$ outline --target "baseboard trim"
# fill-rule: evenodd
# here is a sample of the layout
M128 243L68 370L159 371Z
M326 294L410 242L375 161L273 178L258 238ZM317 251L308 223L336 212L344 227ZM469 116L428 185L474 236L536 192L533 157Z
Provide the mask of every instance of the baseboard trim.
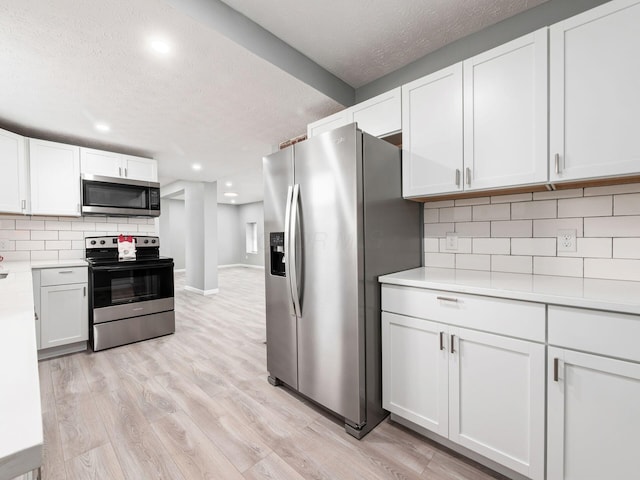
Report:
M234 268L249 268L264 269L265 267L260 265L242 264L228 264L224 265L219 265L218 267L219 269Z
M186 272L186 269L182 268L183 269L175 269L174 267L174 273L181 273Z
M196 293L205 296L211 295L219 293L219 289L202 290L194 287L188 286L184 286L184 290L194 293Z

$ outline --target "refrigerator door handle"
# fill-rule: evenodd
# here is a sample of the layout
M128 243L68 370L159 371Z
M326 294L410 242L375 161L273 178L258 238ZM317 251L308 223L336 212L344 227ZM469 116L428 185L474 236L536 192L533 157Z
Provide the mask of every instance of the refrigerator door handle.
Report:
M287 280L289 295L289 309L291 315L295 315L295 308L292 291L291 276L291 267L292 263L291 260L290 241L291 219L291 209L293 194L293 186L288 186L286 203L285 216L284 247L284 255L285 269Z
M298 282L296 269L297 261L297 253L296 246L298 222L297 221L298 217L299 195L300 191L299 184L294 184L293 189L293 197L291 201L291 219L289 237L289 249L290 253L289 258L291 262L288 266L294 310L297 317L301 317L301 310L298 291Z

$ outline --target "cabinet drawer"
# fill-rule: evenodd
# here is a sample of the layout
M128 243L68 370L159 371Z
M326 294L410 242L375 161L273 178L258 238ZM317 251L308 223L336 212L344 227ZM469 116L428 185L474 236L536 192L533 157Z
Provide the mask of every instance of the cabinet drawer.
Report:
M63 268L41 269L41 286L60 285L82 283L86 283L88 278L86 267L73 267L69 268Z
M468 328L541 342L545 342L545 305L536 303L487 297L450 292L391 285L382 285L382 310L394 313L431 320Z
M640 316L584 309L555 306L549 306L548 316L549 322L549 344L574 349L640 362Z

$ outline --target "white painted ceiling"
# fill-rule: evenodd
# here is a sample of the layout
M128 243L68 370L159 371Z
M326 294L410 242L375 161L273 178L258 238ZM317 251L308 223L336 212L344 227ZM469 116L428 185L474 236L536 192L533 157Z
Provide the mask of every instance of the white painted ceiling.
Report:
M337 102L161 0L0 0L0 126L34 136L157 158L162 184L175 180L219 181L220 202L230 202L221 194L230 189L239 193L238 204L262 199L261 157L271 152L278 143L305 132L306 124L342 108ZM368 83L454 40L546 0L348 0L282 0L266 3L262 0L224 0L230 5L354 87ZM149 41L156 37L167 39L172 50L163 57L150 49ZM93 128L98 121L111 125L111 132L101 133ZM200 163L204 168L196 173L191 164ZM232 187L223 186L228 181L234 182Z

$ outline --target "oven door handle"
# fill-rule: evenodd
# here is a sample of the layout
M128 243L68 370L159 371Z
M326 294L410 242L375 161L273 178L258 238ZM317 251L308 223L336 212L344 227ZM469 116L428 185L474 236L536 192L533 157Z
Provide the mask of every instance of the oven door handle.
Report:
M131 270L150 269L173 268L173 264L171 262L170 264L154 265L122 265L117 267L111 266L95 266L90 268L94 271L105 272L109 273L116 272L120 272L124 270Z

